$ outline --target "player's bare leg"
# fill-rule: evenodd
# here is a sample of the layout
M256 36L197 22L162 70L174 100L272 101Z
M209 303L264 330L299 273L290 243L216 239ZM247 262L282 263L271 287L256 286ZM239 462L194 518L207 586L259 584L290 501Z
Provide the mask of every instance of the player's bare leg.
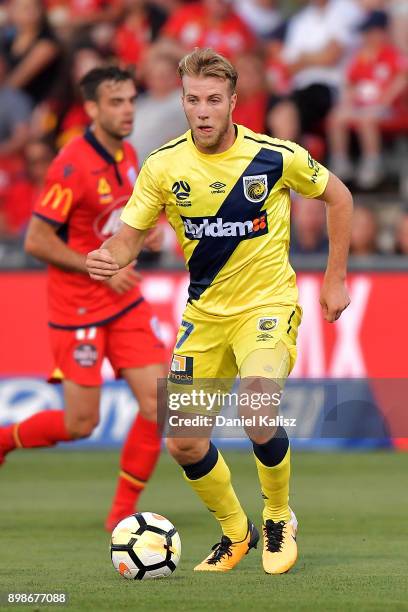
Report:
M381 133L379 127L379 118L375 114L371 115L368 113L358 119L356 129L361 147L362 157L359 164L357 175L357 183L360 188L365 189L371 189L377 186L383 180L384 174L383 163L381 157Z
M121 374L128 384L139 404L139 412L129 432L121 453L119 480L111 509L105 523L106 530L111 531L119 521L137 511L136 506L139 498L156 465L160 453L161 441L157 428L157 379L165 377L165 366L160 364L154 364L141 368L128 368L121 370Z
M206 438L193 438L173 437L166 440L168 451L184 470L184 477L210 511L219 522L223 533L220 542L213 546L209 555L193 569L197 571L210 571L225 572L231 570L248 553L251 548L256 548L259 536L255 526L249 521L240 504L231 483L230 472L222 456L214 445Z
M83 386L69 381L63 381L64 389L65 410L46 410L39 412L19 423L0 428L0 464L4 462L5 455L18 448L28 448L51 447L60 442L66 442L89 436L98 422L99 410L100 388Z
M99 419L99 409L101 390L99 386L87 386L79 384L69 380L64 380L63 382L65 409L65 421L67 429L71 434L74 439L85 438L91 435L94 428L98 425Z

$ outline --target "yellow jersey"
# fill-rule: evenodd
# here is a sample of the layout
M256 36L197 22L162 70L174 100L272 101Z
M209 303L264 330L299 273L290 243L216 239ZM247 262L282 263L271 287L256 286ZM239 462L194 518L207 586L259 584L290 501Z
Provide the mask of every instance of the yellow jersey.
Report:
M140 172L132 194L121 216L123 222L139 230L145 230L154 226L163 209L182 247L190 275L189 302L202 312L210 315L227 316L257 307L275 304L294 304L297 300L296 277L288 258L290 235L290 189L308 198L317 198L324 192L329 176L328 170L313 159L307 151L295 143L257 134L239 124L236 128L236 138L230 149L218 154L203 154L196 148L190 131L155 151L147 158Z

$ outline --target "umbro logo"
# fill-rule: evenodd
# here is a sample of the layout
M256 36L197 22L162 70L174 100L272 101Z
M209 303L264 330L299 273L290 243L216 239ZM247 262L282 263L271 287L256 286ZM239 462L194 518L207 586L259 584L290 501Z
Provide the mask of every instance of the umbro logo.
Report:
M226 184L223 183L219 181L216 181L209 185L209 187L212 188L211 194L212 193L225 193L225 190Z

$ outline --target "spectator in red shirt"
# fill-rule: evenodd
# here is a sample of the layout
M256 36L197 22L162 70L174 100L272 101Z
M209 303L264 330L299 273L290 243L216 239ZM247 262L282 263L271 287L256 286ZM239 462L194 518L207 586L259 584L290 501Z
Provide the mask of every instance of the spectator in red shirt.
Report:
M50 145L46 142L41 140L32 140L26 146L24 152L26 167L26 175L11 183L0 199L0 233L4 235L17 237L21 236L25 229L31 216L33 205L43 187L47 170L54 156L54 151Z
M166 14L164 10L159 7L144 0L128 0L128 4L125 17L122 23L118 28L115 33L113 46L116 54L124 65L138 67L151 42L155 40L161 28L166 20Z
M264 133L266 126L266 114L268 98L266 88L264 63L260 56L254 53L248 53L238 57L234 63L239 75L237 85L237 103L233 115L234 122L245 126L257 133Z
M395 104L407 85L407 59L389 40L387 14L381 11L372 11L361 25L362 44L352 59L347 72L344 93L340 102L333 112L329 122L329 136L332 158L331 166L334 173L344 180L350 180L353 176L353 167L348 156L350 128L354 128L358 135L362 156L356 177L358 186L365 189L371 189L377 186L383 177L383 166L381 158L381 140L380 121L393 113Z
M186 51L196 47L210 47L230 59L252 49L255 44L255 39L248 27L233 10L230 0L203 0L203 3L194 3L183 6L174 12L163 29L163 34L178 41Z

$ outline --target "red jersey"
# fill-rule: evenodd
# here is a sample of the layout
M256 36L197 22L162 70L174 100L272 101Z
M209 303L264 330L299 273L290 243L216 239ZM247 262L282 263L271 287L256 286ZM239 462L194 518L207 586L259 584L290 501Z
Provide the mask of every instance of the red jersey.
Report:
M137 175L137 157L129 142L124 142L121 158L116 160L109 153L96 139L89 129L84 136L77 137L62 149L49 168L44 189L34 207L34 214L58 228L58 234L73 251L85 254L100 247L101 243L119 229L121 212L131 194ZM68 271L49 265L48 293L50 326L71 329L103 324L122 314L142 300L138 286L123 295L117 294L104 283L91 280L87 274Z
M255 40L250 30L237 14L232 12L219 23L214 24L209 21L206 8L200 4L195 3L181 7L170 17L163 30L164 34L176 39L188 49L196 47L210 47L229 58L253 48Z
M116 54L123 63L128 64L139 65L142 58L149 45L151 38L151 30L147 21L141 23L138 30L131 28L125 23L116 30L114 37L114 47Z
M362 105L371 105L380 104L382 96L386 91L393 79L398 75L407 71L407 58L403 56L399 50L391 45L387 44L378 51L376 57L368 59L363 50L359 51L352 60L347 73L348 82L355 87L355 103Z

